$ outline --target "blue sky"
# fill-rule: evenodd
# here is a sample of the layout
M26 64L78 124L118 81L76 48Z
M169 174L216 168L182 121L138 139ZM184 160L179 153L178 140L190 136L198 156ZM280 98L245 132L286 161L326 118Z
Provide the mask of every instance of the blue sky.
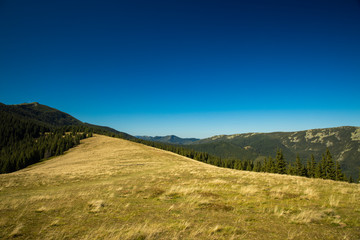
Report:
M207 137L218 134L303 130L311 128L332 127L346 125L360 126L360 2L355 0L299 0L189 1L185 0L149 1L42 1L0 0L0 102L11 104L36 101L66 112L83 121L101 125L106 125L134 135L160 135L175 134L182 137Z

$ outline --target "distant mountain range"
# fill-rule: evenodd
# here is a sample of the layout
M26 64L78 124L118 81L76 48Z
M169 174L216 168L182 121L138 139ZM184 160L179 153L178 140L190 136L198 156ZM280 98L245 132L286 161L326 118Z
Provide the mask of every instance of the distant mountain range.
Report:
M149 136L136 136L137 138L149 141L152 141L166 143L172 144L185 145L190 144L199 140L201 139L193 138L181 138L174 135L168 135L166 136L157 136L153 137Z
M355 179L358 178L360 163L360 127L343 126L345 127L304 130L306 131L290 132L256 133L251 133L228 135L219 135L204 139L188 138L184 139L173 135L161 137L162 136L153 137L143 136L137 137L145 140L182 145L187 148L208 153L222 158L261 161L266 157L270 156L274 157L277 149L281 149L289 162L294 162L298 153L304 164L312 153L316 160L320 161L322 155L328 147L334 159L339 161L344 172L347 176L351 176Z
M328 147L334 159L339 161L343 170L347 176L351 176L355 179L358 178L360 163L360 127L343 126L345 127L314 129L304 131L290 132L256 133L252 133L228 135L220 135L193 142L188 147L198 151L203 151L223 158L246 159L258 161L262 161L264 157L275 156L276 149L282 149L284 155L290 162L295 160L298 153L304 163L313 154L318 161L320 160L322 155Z

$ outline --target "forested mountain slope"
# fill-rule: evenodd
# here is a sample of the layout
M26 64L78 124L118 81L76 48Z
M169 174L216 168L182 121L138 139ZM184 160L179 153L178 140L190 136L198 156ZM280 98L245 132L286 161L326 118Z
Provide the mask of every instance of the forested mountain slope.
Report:
M62 112L58 110L35 102L35 103L12 105L7 105L0 103L0 173L3 173L15 171L49 157L62 154L66 150L79 144L80 139L91 136L93 132L129 139L133 139L134 137L107 127L98 126L84 123L66 113Z
M274 156L277 149L282 149L285 157L290 161L295 161L297 153L304 163L313 154L318 161L321 159L321 155L325 152L328 147L333 156L334 160L339 161L343 170L347 175L357 179L360 165L360 127L354 127L346 126L344 127L305 130L307 131L289 132L259 133L252 133L229 135L221 135L193 142L190 147L198 151L203 151L225 158L231 158L255 160L263 160L263 157Z
M49 128L69 126L84 126L93 128L97 128L97 130L101 130L105 132L110 132L116 134L121 134L125 138L133 138L131 135L121 132L109 127L100 126L83 122L79 120L68 114L54 108L34 102L35 103L26 103L14 105L6 105L0 102L0 113L2 118L4 114L12 115L14 117L27 121L36 123L41 126L45 126Z
M74 125L79 125L83 123L66 113L60 111L56 109L35 102L33 103L28 103L13 105L7 105L0 103L1 112L5 112L10 113L16 115L25 119L30 119L38 121L44 124L55 126Z

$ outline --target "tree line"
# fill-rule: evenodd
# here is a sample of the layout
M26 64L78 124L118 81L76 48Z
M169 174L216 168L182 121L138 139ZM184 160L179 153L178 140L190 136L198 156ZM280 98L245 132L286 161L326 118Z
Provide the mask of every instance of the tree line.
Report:
M20 116L16 113L4 111L1 111L0 124L0 173L7 173L19 170L33 164L53 156L57 156L62 154L67 150L79 144L81 139L93 136L93 133L114 137L129 139L129 135L122 133L115 134L103 127L87 124L58 126L41 122L35 119Z
M17 119L9 124L4 124L2 128L0 125L0 131L4 135L0 135L2 140L6 139L0 147L0 173L7 173L19 170L33 164L53 156L57 156L62 154L69 149L78 145L82 139L93 136L93 134L100 134L113 137L128 139L129 136L121 133L117 134L113 133L101 127L90 127L86 125L70 125L59 127L53 127L30 121L28 122ZM12 127L5 130L9 125Z
M69 149L79 144L81 139L92 136L93 133L101 134L114 137L116 135L104 127L78 122L65 114L60 112L49 113L38 111L26 111L22 108L17 106L8 106L0 103L0 173L7 173L19 170L49 157L60 155ZM128 134L120 133L116 137L128 138ZM73 121L77 124L70 125ZM61 121L67 124L61 125ZM40 120L45 118L45 121Z
M79 144L81 139L91 136L94 130L86 126L67 126L59 127L30 118L21 116L15 112L6 111L6 107L2 106L5 110L2 109L0 117L0 173L7 173L19 170L44 159L62 154L67 150Z
M37 138L46 132L52 131L49 125L41 123L35 120L31 119L24 119L13 113L2 111L0 121L0 151L4 147L12 145L24 139L33 138Z
M172 152L196 160L220 167L249 171L274 173L301 176L312 178L316 178L329 179L339 181L346 181L353 182L352 177L348 178L344 174L338 161L334 161L328 148L320 161L316 161L312 154L304 165L298 155L294 163L288 162L285 158L281 149L278 149L274 158L270 156L263 159L263 161L258 161L234 159L225 159L203 152L199 152L191 149L185 148L182 146L166 144L166 143L155 142L139 139L133 140L133 141L157 148Z
M22 140L1 149L0 156L0 173L7 173L19 170L28 166L32 164L36 163L53 156L57 156L63 154L67 150L79 144L81 139L92 136L92 133L72 133L64 134L61 132L48 132L37 138L33 138L27 137Z

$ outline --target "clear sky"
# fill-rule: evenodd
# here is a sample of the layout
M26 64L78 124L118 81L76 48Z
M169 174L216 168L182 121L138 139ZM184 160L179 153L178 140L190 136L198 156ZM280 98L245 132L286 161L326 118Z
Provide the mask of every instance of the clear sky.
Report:
M40 0L0 0L0 102L11 104L36 101L64 111L85 122L108 126L135 135L164 135L173 134L183 137L207 137L218 134L303 130L312 128L333 127L347 125L360 126L360 2L356 0L215 0L114 1Z

